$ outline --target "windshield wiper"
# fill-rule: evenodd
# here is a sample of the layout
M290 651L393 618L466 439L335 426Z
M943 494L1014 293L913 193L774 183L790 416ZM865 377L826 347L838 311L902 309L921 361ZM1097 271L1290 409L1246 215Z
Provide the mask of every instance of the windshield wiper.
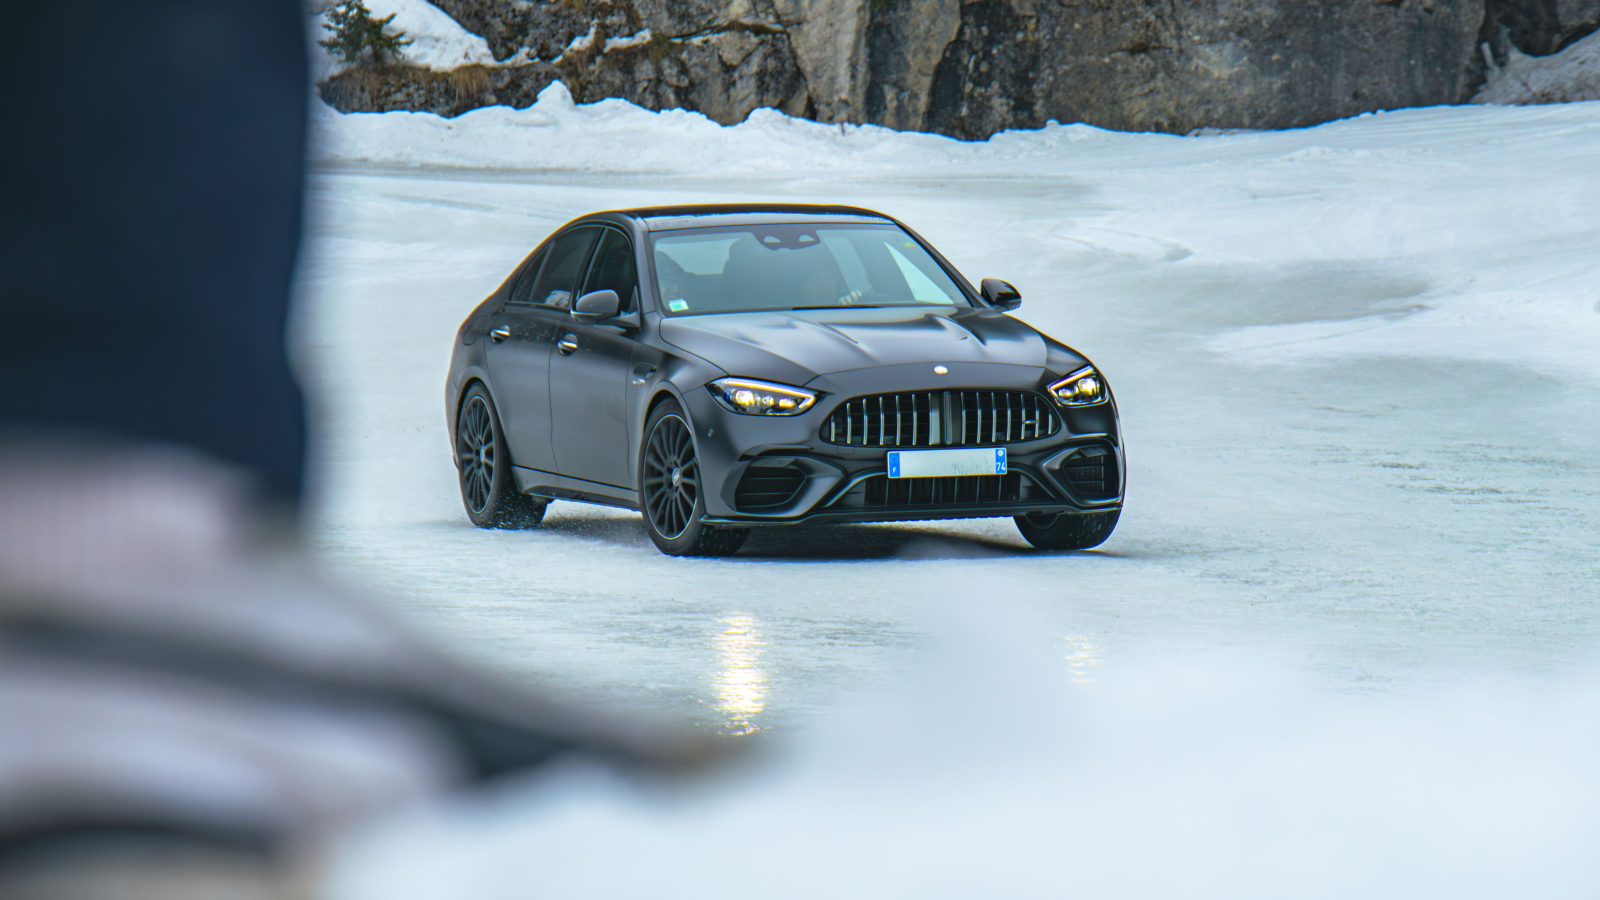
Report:
M822 305L820 306L807 306L791 307L789 311L814 310L851 309L874 309L883 307L876 305Z

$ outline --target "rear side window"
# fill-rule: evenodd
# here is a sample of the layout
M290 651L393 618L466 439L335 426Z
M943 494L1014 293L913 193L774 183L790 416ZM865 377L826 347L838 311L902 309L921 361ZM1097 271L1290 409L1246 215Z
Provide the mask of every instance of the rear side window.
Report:
M531 260L524 268L508 298L508 302L517 303L530 303L534 285L537 279L546 254L540 253Z
M580 295L595 291L608 289L616 292L620 302L620 311L624 313L633 311L637 305L637 268L632 245L628 238L620 232L612 229L605 229L598 248L591 264L588 278Z
M552 308L567 309L571 307L585 263L601 229L594 227L583 227L563 234L552 243L540 272L527 298L521 301Z

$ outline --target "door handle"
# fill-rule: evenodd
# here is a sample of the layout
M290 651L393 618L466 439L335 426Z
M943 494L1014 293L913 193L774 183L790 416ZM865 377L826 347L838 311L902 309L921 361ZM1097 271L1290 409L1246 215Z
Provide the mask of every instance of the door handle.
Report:
M510 337L511 333L510 329L506 326L500 326L490 331L489 335L492 341L496 343L501 342Z
M569 355L579 349L576 336L572 334L566 334L557 344L557 349L564 355Z

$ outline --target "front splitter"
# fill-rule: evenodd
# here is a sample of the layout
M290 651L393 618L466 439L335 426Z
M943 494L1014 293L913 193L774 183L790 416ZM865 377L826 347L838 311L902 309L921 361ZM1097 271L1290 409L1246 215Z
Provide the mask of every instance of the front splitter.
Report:
M1083 515L1120 510L1120 503L1114 503L1089 509L1057 503L1043 504L1025 504L1010 503L978 506L931 508L904 508L871 510L859 509L841 510L827 509L790 519L749 519L733 517L702 517L700 522L710 525L747 527L760 526L787 526L822 522L841 523L929 521L978 518L1006 518L1033 513Z

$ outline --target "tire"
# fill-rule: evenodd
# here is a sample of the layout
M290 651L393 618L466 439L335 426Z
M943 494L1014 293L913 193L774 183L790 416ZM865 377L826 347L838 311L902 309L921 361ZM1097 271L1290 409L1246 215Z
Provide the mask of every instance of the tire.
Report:
M723 529L704 524L705 505L692 428L680 405L674 400L666 400L653 410L646 424L639 457L640 504L646 532L662 553L674 556L732 556L747 538L749 529Z
M523 494L517 490L511 470L511 461L495 406L482 384L475 384L464 397L458 412L455 439L459 483L465 508L471 521L478 527L511 529L534 527L542 521L548 502Z
M1048 550L1081 550L1098 546L1110 537L1120 517L1120 509L1106 512L1079 514L1031 514L1014 517L1014 521L1024 538L1036 548Z

